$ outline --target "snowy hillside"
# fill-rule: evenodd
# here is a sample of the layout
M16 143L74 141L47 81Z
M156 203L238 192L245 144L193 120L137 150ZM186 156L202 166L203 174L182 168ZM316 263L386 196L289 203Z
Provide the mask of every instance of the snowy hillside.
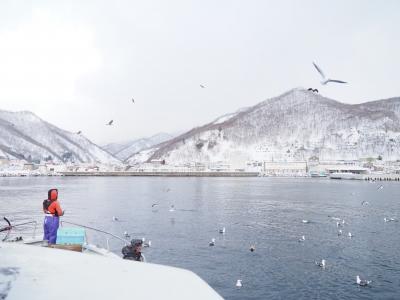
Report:
M113 143L103 146L103 148L118 158L123 160L142 150L149 148L153 146L171 139L173 136L169 134L165 133L159 133L148 138L142 138L122 143Z
M44 121L32 113L27 111L19 112L0 111L0 156L11 158L23 159L30 161L52 160L56 162L66 162L87 163L96 162L106 164L121 164L119 160L93 143L83 136L63 130L51 124Z
M382 156L384 160L391 160L400 159L400 98L395 98L354 105L345 104L324 97L316 93L302 89L294 89L279 96L262 102L252 107L242 110L237 113L225 115L210 123L192 130L158 146L154 151L147 150L147 155L140 153L128 159L131 164L140 160L163 159L170 164L177 164L196 161L205 163L221 161L228 162L233 166L243 166L244 162L252 160L276 160L287 161L306 160L313 156L323 160L357 159L361 158Z

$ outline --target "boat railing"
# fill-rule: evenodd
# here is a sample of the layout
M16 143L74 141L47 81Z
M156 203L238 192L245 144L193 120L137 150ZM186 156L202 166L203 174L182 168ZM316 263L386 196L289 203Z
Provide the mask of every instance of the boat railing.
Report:
M0 240L3 241L3 242L7 240L10 235L12 229L15 228L26 225L33 224L34 224L33 232L32 234L32 238L35 238L36 236L37 225L37 221L34 220L21 223L13 224L12 225L8 218L4 217L3 218L3 219L8 225L2 228L0 228L0 232L6 232L5 236Z

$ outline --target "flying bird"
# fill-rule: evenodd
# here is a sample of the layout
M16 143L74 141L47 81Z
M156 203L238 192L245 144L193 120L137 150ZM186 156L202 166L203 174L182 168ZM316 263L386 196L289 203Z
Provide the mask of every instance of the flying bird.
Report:
M313 63L313 64L316 69L320 74L321 75L323 80L321 82L322 85L325 85L330 82L341 83L347 83L347 82L339 80L327 78L320 67L314 62Z
M113 124L113 120L111 120L105 125L111 126Z

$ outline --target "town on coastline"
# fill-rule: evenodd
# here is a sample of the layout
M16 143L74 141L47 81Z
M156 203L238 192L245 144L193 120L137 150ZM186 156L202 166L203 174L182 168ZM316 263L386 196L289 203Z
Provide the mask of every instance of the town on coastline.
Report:
M50 161L36 162L28 162L24 160L10 160L4 157L0 157L0 177L37 176L173 176L182 177L186 176L201 177L254 177L258 176L277 177L328 177L334 179L379 180L389 180L400 181L400 160L394 161L384 161L379 157L353 160L320 161L315 157L305 161L250 161L243 163L243 167L237 168L237 163L234 168L230 163L221 161L207 164L199 162L195 162L179 164L169 164L164 160L156 160L136 165L109 165L97 163L55 163Z

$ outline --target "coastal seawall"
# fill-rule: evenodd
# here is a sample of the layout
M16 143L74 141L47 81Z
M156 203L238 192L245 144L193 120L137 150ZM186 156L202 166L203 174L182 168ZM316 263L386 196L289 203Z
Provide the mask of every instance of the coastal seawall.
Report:
M133 176L144 177L148 176L153 177L258 177L260 173L256 172L198 172L192 171L184 172L172 172L167 172L59 172L63 176Z

